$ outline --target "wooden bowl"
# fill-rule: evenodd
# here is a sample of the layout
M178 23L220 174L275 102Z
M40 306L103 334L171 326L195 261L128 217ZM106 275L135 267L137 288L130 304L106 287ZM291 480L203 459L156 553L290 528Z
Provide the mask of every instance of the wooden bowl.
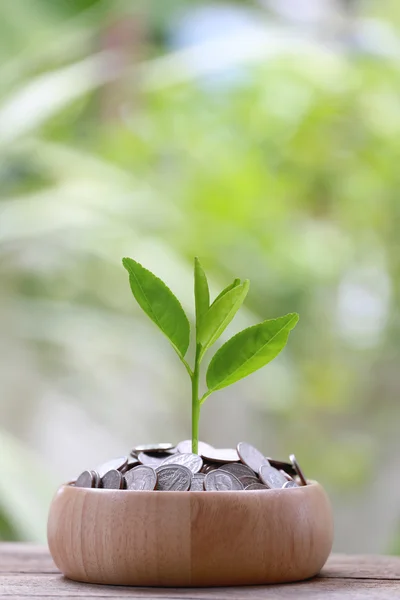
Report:
M214 492L133 491L77 488L67 484L60 488L52 502L48 523L48 541L51 554L58 568L70 579L92 583L146 586L220 586L290 582L309 578L317 574L324 564L331 550L333 535L332 513L327 494L317 482L311 482L306 486L292 489Z

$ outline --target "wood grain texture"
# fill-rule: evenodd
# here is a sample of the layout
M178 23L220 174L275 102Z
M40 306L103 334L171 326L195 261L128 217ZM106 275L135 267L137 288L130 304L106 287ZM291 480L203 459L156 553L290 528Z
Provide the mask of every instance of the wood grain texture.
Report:
M400 598L400 558L380 556L357 556L335 555L331 556L319 576L311 580L299 583L266 586L203 588L139 588L95 585L73 582L60 575L53 564L47 549L29 544L0 543L0 598L19 600L46 598L45 600L91 598L102 598L107 599L128 597L136 599L151 598L169 600L193 598L195 600L273 600L287 599L336 600L390 600Z
M144 492L75 488L71 486L62 486L53 501L49 516L48 531L49 548L57 566L70 579L94 583L145 586L216 586L257 584L296 581L309 578L320 571L331 551L333 532L331 508L324 490L316 482L308 486L287 490L232 492Z
M47 547L38 545L31 543L0 542L0 573L14 574L39 573L55 573L59 574L59 571L55 565L50 555Z
M389 556L367 555L362 556L356 555L344 555L338 554L330 557L320 576L332 578L337 577L343 578L366 579L377 579L400 580L400 558L396 556Z
M5 576L3 584L0 589L0 598L8 597L14 599L18 597L25 598L62 598L119 598L175 600L179 599L202 600L278 600L282 599L303 600L397 600L400 596L400 582L395 583L379 580L358 581L343 579L336 580L318 579L299 583L257 586L203 588L140 588L87 584L74 582L62 577L39 576L27 579Z

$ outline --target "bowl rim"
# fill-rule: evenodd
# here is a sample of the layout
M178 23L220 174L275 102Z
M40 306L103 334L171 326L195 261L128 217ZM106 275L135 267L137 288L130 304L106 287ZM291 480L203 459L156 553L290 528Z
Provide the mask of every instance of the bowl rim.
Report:
M197 497L221 497L226 496L231 497L234 495L246 492L253 496L258 495L264 497L266 492L269 492L267 497L274 495L285 493L300 493L298 492L308 493L304 491L318 488L324 489L322 485L315 480L308 480L307 485L294 488L277 488L265 490L237 490L215 491L209 491L205 494L206 490L198 491L193 491L189 490L185 491L171 490L172 491L162 490L136 490L118 489L96 488L75 487L74 481L65 483L60 486L57 493L65 489L74 490L74 493L94 494L100 494L104 496L109 495L114 495L119 492L125 492L121 498L129 496L133 496L139 493L141 497L145 495L152 495L155 491L159 497L166 495L170 497L174 494L180 497L196 496Z

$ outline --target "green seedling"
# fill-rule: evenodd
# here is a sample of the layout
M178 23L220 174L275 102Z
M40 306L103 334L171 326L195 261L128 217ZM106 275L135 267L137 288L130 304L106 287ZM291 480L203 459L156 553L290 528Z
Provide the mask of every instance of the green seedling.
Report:
M136 300L143 310L167 337L187 371L191 380L192 398L192 453L198 453L199 423L201 405L214 392L230 385L256 371L274 359L286 345L290 331L295 327L299 319L298 313L291 313L281 317L264 321L241 331L221 346L211 359L206 374L207 390L199 396L200 366L207 350L215 343L232 320L245 299L249 289L249 281L236 279L219 294L211 304L207 277L198 259L194 260L195 332L195 350L194 365L192 369L185 357L190 343L190 326L189 321L179 301L164 282L132 258L123 258L123 265L128 272L131 289Z

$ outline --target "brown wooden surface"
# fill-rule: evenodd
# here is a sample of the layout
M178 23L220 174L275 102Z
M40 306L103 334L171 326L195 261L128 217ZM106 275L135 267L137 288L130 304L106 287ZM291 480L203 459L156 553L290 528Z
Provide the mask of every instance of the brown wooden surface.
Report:
M241 491L193 492L186 494L179 492L127 491L61 486L50 507L47 532L50 551L55 563L62 573L72 580L96 584L172 587L195 587L260 585L307 580L320 571L332 549L333 529L331 506L326 494L320 485L314 482L309 485L286 490L274 489L267 492L256 490L245 493Z
M320 576L306 582L290 584L225 588L135 588L86 584L81 584L70 581L59 574L46 548L28 544L0 543L0 598L24 599L29 598L63 599L92 598L161 598L174 600L183 598L201 600L211 599L222 600L231 600L294 599L359 600L363 599L386 600L400 599L400 558L380 556L356 556L334 555L329 559Z

